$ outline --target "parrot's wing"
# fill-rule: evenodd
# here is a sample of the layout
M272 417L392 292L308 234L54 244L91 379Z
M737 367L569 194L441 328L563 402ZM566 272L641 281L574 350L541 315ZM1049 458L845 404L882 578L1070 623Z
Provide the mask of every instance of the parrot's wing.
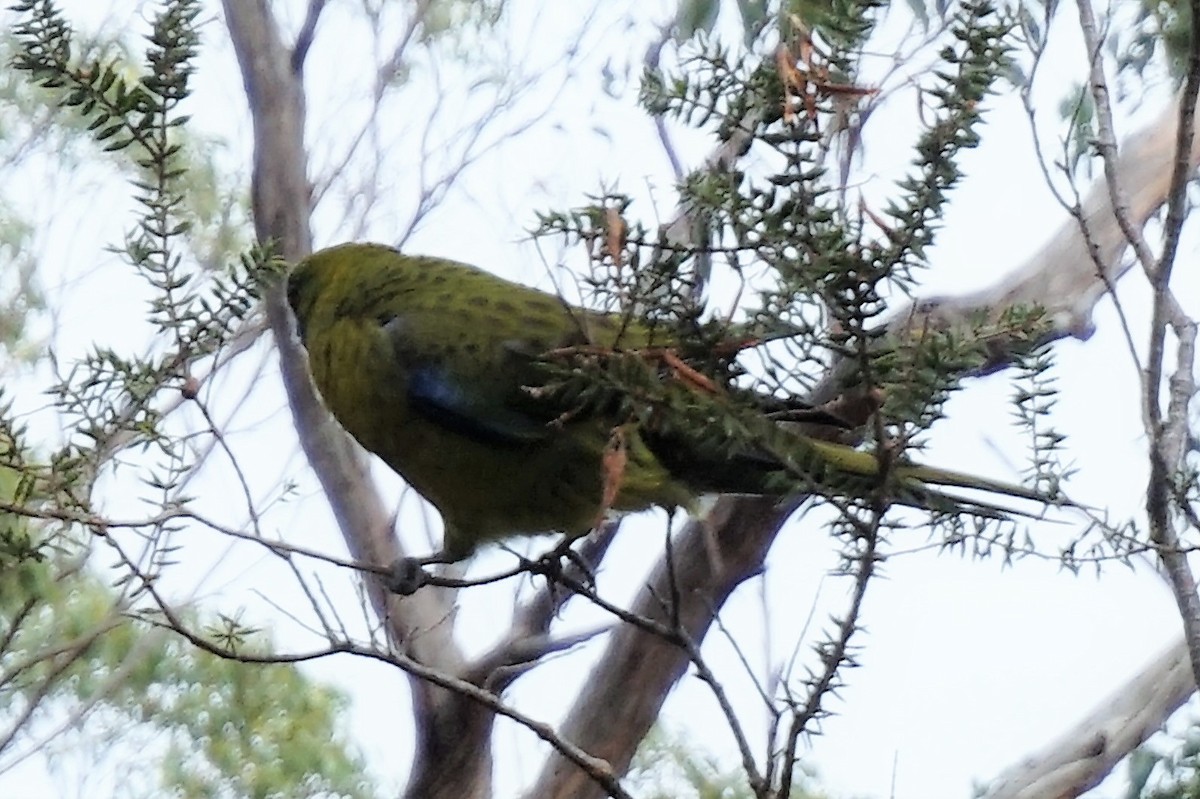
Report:
M479 386L465 381L444 365L424 365L410 371L407 393L411 409L432 422L461 435L491 444L508 445L525 444L543 440L552 434L544 420L502 403L492 402L479 391Z
M518 446L544 440L555 432L546 425L554 415L534 406L523 387L531 376L531 358L505 344L501 346L482 338L449 346L429 346L427 342L438 340L434 332L423 329L431 321L423 314L408 315L397 314L388 319L382 329L390 341L410 410L428 421L454 433L489 444L505 446Z

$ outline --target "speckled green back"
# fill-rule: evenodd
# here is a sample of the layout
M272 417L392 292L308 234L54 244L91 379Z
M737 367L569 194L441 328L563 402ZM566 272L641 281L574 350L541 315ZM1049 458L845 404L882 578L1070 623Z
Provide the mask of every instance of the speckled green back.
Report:
M298 318L314 381L333 415L365 448L379 456L440 510L446 524L446 549L453 554L467 554L477 543L520 533L551 531L582 534L601 516L602 456L613 422L592 417L552 425L560 410L535 399L522 387L545 382L533 357L555 347L581 344L646 346L648 334L621 324L620 318L573 309L554 296L504 280L467 265L441 259L406 256L386 246L351 244L320 251L297 266L289 280L289 299ZM691 492L676 482L635 435L629 442L629 456L615 510L639 510L655 504L686 505ZM409 396L414 376L440 371L468 389L457 399L476 416L511 433L502 440L442 423L413 407Z

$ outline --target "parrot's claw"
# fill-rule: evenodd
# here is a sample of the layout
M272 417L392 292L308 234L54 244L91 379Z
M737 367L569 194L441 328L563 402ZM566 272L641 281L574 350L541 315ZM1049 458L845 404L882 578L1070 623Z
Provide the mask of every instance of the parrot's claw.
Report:
M552 582L574 581L594 590L596 585L593 567L581 554L571 547L572 540L568 539L552 550L542 555L532 564L535 572L544 576Z
M401 557L395 560L389 570L389 574L385 579L385 586L391 591L402 596L410 596L429 582L429 576L424 568L427 558Z
M585 586L594 590L596 586L596 579L592 564L588 563L584 557L572 547L568 546L556 559L556 563L560 566L563 576L579 579ZM563 557L569 563L563 568L562 561Z

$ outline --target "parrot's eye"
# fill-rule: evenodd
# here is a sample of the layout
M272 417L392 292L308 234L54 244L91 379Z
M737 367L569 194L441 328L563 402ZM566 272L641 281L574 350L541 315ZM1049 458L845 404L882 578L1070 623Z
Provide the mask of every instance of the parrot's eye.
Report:
M305 313L300 307L300 298L304 282L303 275L294 270L286 279L286 298L297 324L297 328L303 337Z
M292 268L286 277L286 293L289 304L295 309L301 291L308 275L303 262Z

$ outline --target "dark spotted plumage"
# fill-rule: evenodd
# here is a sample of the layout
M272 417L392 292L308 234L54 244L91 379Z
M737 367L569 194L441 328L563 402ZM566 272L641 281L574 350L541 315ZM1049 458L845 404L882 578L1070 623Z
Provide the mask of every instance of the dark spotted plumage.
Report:
M749 449L714 437L712 419L720 416L726 398L675 381L665 386L679 411L665 420L657 407L634 426L628 413L616 419L602 409L580 414L526 390L549 379L540 355L555 348L585 344L603 348L637 349L671 344L628 320L569 306L561 298L497 278L474 267L442 259L407 256L388 246L348 243L315 253L297 266L289 277L288 298L309 356L312 376L330 411L363 446L380 457L441 511L445 524L445 554L452 560L469 554L479 543L513 535L557 531L579 536L591 528L604 511L604 454L619 426L626 456L612 510L635 511L655 505L688 507L698 492L764 493L768 477L782 472L801 477L796 486L829 494L871 489L880 468L876 456L841 445L813 440L743 408L739 419L762 445ZM902 462L893 469L897 502L976 510L994 507L982 503L962 505L930 488L928 484L952 485L1040 500L1036 493L1020 487Z

